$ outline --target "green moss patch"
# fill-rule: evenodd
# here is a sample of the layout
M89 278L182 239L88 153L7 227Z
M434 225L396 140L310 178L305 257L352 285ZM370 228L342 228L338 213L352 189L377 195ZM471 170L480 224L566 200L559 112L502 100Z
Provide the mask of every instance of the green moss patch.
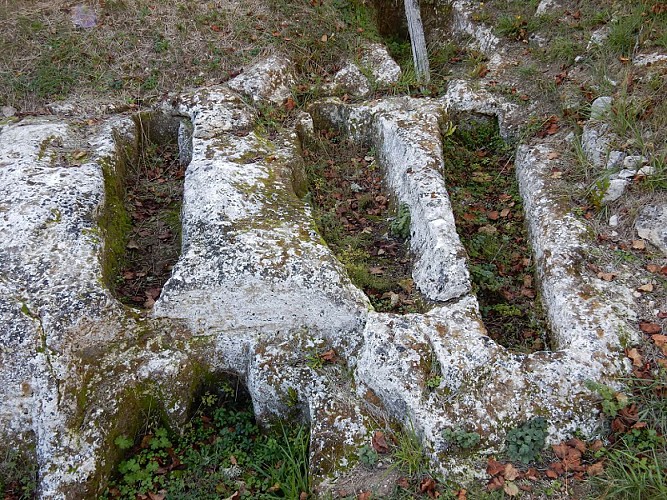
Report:
M514 165L509 146L501 139L496 123L470 120L466 128L449 126L444 143L444 172L459 234L466 249L474 290L478 298L483 319L490 336L503 346L527 352L547 349L547 329L535 282L535 267L523 218L523 209L514 172Z

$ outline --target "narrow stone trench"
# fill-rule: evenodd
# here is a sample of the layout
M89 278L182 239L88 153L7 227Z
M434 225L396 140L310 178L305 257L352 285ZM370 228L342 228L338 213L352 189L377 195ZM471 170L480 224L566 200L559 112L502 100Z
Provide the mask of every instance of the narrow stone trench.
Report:
M122 185L119 194L123 209L119 215L122 219L121 234L115 235L124 245L124 250L113 267L115 272L109 281L113 292L121 302L138 308L149 309L153 306L180 255L181 237L181 223L180 216L183 193L183 182L186 164L179 155L178 133L180 120L157 112L136 114L133 118L136 130L134 147L124 147L125 155L123 172L116 172Z
M534 352L549 348L548 330L536 280L535 265L524 219L523 205L515 175L512 147L501 139L496 122L473 116L447 123L443 135L444 167L443 172L451 199L458 233L467 252L473 288L480 303L480 311L489 336L504 347L523 352Z
M312 204L316 224L320 233L338 259L343 263L352 282L365 292L377 312L422 313L429 309L430 305L417 289L411 275L413 260L408 247L410 232L410 214L407 206L398 204L386 190L381 169L372 151L341 138L339 134L330 130L319 132L315 141L311 142L309 149L303 150L309 184L309 198Z

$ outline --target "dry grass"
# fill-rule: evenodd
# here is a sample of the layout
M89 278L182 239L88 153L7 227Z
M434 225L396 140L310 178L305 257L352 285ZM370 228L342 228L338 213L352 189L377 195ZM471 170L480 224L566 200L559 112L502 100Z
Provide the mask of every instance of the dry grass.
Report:
M23 113L38 112L48 102L69 97L118 104L135 104L154 100L170 92L225 81L240 71L255 58L273 50L279 50L293 58L297 70L313 81L325 78L346 54L353 56L363 37L371 35L365 7L355 2L332 1L320 6L305 0L232 1L224 0L201 2L170 0L96 0L86 2L97 14L97 26L86 29L73 26L72 9L77 2L58 0L52 2L21 0L0 4L0 104L13 106ZM325 33L328 41L320 40Z

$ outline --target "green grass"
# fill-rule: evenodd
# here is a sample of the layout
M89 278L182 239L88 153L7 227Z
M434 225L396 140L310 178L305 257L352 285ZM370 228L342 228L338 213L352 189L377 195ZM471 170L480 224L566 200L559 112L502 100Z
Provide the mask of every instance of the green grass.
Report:
M604 460L604 474L593 479L593 484L597 489L601 498L650 500L660 498L667 498L667 443L664 434L667 429L667 403L665 391L667 380L667 372L662 368L655 368L645 377L637 377L624 380L628 393L618 393L611 389L599 385L595 390L601 395L603 412L608 419L622 419L626 415L631 415L630 420L624 421L634 425L627 427L617 426L615 431L611 433L609 446L599 451L598 456ZM650 346L646 345L641 350L646 359L650 359Z
M116 103L147 103L170 91L178 91L207 83L226 81L271 47L282 52L292 60L294 70L304 86L317 86L337 69L344 58L354 58L365 40L380 40L374 25L372 7L359 0L312 3L308 0L268 0L219 5L213 2L124 0L108 1L96 6L98 24L94 28L80 29L73 26L70 11L71 5L63 0L46 3L20 0L0 5L0 96L0 105L11 105L26 113L48 102L73 96ZM326 42L321 41L324 34L328 37Z
M422 444L420 438L411 424L410 426L395 434L396 446L392 452L392 457L394 462L393 466L412 479L418 479L423 475L429 472L430 467L430 463Z

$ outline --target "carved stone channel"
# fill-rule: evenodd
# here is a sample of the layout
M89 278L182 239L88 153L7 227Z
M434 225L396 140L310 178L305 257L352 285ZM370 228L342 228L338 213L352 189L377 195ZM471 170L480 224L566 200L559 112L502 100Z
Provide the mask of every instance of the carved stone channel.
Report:
M484 331L441 171L441 124L449 111L483 112L503 122L501 107L454 81L442 100L391 98L353 106L332 99L316 104L293 131L268 139L255 127L256 111L236 91L250 94L254 101L283 99L288 80L285 63L268 85L250 85L242 80L188 94L163 106L170 115L187 118L193 127L181 129L182 154L190 160L184 179L181 256L148 317L117 302L104 284L103 253L112 244L98 222L105 205L103 170L115 167L118 153L112 136L133 133L130 119L111 119L82 139L67 123L44 120L27 121L0 128L0 230L0 310L2 317L0 364L0 411L7 442L34 445L40 472L40 495L44 498L82 498L97 494L115 459L113 438L139 425L139 409L149 401L160 406L174 425L183 422L203 379L223 372L237 374L246 384L259 422L302 417L311 425L311 469L318 483L346 471L358 448L369 440L375 414L414 428L436 468L450 473L476 469L451 451L442 431L456 427L480 433L482 453L501 450L507 431L534 416L546 418L551 441L595 428L594 400L584 384L588 379L606 382L625 370L622 345L632 313L622 289L601 289L578 271L587 246L582 223L560 211L546 184L549 144L518 148L516 166L552 337L553 351L518 356L493 342ZM411 210L411 249L415 257L413 279L423 294L438 304L426 314L396 315L376 312L317 234L308 204L295 193L302 179L299 146L320 128L336 128L351 139L374 147L390 191ZM320 369L307 365L307 355L333 348L342 363ZM425 383L437 361L442 381L434 389ZM69 153L84 147L90 154L74 165Z

